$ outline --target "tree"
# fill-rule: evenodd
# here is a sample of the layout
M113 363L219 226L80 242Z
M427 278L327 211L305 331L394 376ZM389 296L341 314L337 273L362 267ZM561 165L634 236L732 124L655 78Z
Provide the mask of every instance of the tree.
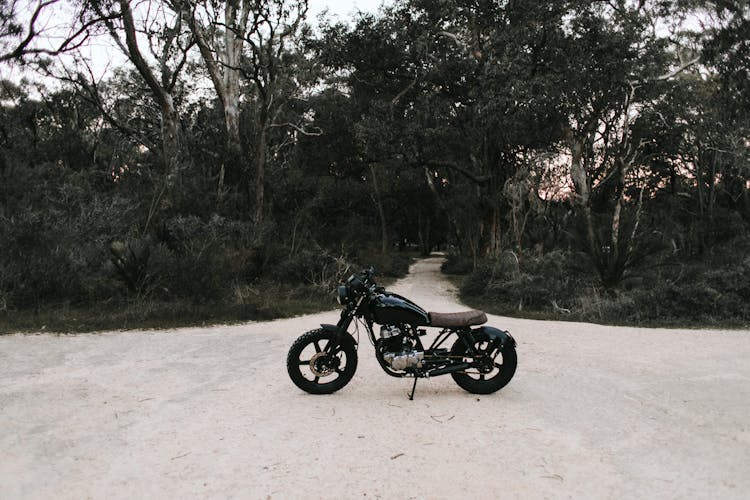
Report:
M504 3L484 2L458 2L450 3L413 1L398 3L377 19L364 18L348 33L343 27L330 27L327 33L330 47L340 47L323 58L349 72L347 80L361 110L364 148L370 158L389 158L394 162L393 169L414 168L424 173L420 176L453 227L452 238L460 247L475 254L497 255L502 250L502 214L509 206L503 195L503 187L530 151L546 148L559 137L564 117L559 110L559 93L548 68L555 64L567 4L551 5L547 2ZM458 223L461 210L469 210L468 225Z
M185 31L181 16L166 9L160 2L153 11L147 11L142 23L143 27L138 26L129 0L105 0L100 2L92 2L91 8L104 19L107 30L112 40L131 62L147 86L155 103L160 111L161 122L162 162L165 168L165 189L170 190L179 179L179 161L181 149L181 136L179 116L174 94L181 72L185 66L193 40ZM150 64L140 46L145 37L152 56L155 61L156 69Z
M79 8L71 22L58 24L50 19L66 3L59 0L46 0L17 2L16 0L0 0L0 63L13 62L25 62L32 58L43 56L56 56L74 52L88 42L91 28L103 20L99 18L85 19L85 9ZM24 22L19 19L19 14L27 16L29 21Z
M253 87L252 97L254 104L255 119L253 124L255 137L253 146L255 178L254 186L255 192L254 221L259 225L263 223L266 200L266 174L268 158L269 134L273 128L281 128L290 129L299 134L317 134L317 131L309 131L300 123L278 121L289 104L300 97L301 86L294 69L301 69L303 65L295 63L292 51L299 36L307 11L307 0L265 0L256 2L252 27L245 32L244 39L249 49L246 62L241 69L241 73Z
M702 55L706 65L715 71L715 76L712 80L715 86L715 90L711 100L719 121L715 124L725 128L714 137L723 139L721 145L717 145L716 153L721 154L730 167L721 173L722 177L735 206L747 222L750 222L750 166L748 162L747 140L750 124L747 117L750 110L750 84L748 78L750 67L750 49L747 42L750 37L750 5L744 2L706 1L707 9L718 18L715 24L709 31L709 37L703 47Z
M574 191L574 202L581 216L585 246L606 287L618 284L626 269L634 265L639 255L636 251L635 240L643 198L643 186L638 185L652 154L645 147L654 140L653 131L646 127L651 121L643 119L669 86L664 83L671 75L666 70L669 58L665 43L652 30L653 14L639 5L629 7L623 2L609 6L583 6L570 23L575 36L567 39L562 69L570 97L566 104L569 114L566 136L571 160L570 174ZM629 235L623 229L623 216L626 204L633 207Z
M262 3L254 0L202 1L174 0L173 5L175 10L183 16L192 32L209 76L222 107L226 131L227 157L221 167L218 190L220 196L224 189L224 179L226 171L230 170L229 177L236 183L241 179L243 160L240 132L240 81L246 37L248 32L259 29L259 8ZM252 12L253 20L249 19Z

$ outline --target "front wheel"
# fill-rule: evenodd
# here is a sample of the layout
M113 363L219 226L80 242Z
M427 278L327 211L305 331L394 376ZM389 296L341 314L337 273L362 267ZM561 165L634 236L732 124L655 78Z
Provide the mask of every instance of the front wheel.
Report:
M313 394L330 394L344 387L352 378L356 370L358 357L354 340L347 334L340 345L333 353L327 353L326 349L335 336L335 332L318 329L306 333L299 337L290 348L287 359L287 369L292 382L303 391Z
M509 383L516 371L517 359L515 348L512 342L507 342L502 348L485 333L474 333L475 340L474 347L476 355L470 352L460 337L451 348L451 356L462 356L465 362L469 363L471 367L464 371L451 374L455 382L466 391L476 394L489 394L497 391Z

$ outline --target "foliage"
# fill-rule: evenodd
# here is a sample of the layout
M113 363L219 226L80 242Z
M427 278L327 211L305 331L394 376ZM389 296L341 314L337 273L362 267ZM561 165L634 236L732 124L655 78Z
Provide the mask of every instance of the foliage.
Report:
M187 317L212 319L210 303L222 318L248 318L300 308L305 296L330 290L346 272L373 264L382 277L403 276L414 253L451 249L444 272L466 275L463 295L511 311L534 311L594 321L743 321L747 316L747 268L741 257L750 227L750 119L748 94L747 5L710 1L499 2L400 0L376 13L360 13L351 24L324 21L316 32L304 24L305 0L263 0L246 20L223 2L192 6L184 2L161 2L152 9L123 9L127 2L85 2L77 8L73 42L101 32L126 43L138 31L152 43L125 47L129 62L98 80L80 58L42 59L37 41L16 51L24 30L12 3L0 1L0 56L60 77L57 87L0 80L0 316L102 308L131 325L139 310L150 321L173 306ZM687 19L703 20L706 30L696 31ZM213 91L201 90L210 79Z
M473 262L468 258L460 254L454 253L450 253L446 256L446 260L441 265L441 272L452 275L464 275L468 274L474 270Z
M567 308L573 305L578 290L593 282L592 277L585 266L581 265L581 256L575 253L558 251L553 251L538 257L526 257L521 262L513 252L505 252L496 260L485 262L473 272L467 276L461 288L462 293L471 296L481 295L511 307L516 307L519 311L524 309Z
M462 296L471 304L475 304L495 313L604 323L647 325L710 325L747 327L750 323L750 259L737 260L733 253L714 255L707 261L696 260L681 262L673 258L661 257L649 263L650 270L627 279L620 288L607 290L597 284L596 276L585 272L580 255L566 252L553 252L537 258L525 259L517 270L501 261L486 262L465 278L461 287ZM737 248L750 249L750 241L741 238L733 242Z

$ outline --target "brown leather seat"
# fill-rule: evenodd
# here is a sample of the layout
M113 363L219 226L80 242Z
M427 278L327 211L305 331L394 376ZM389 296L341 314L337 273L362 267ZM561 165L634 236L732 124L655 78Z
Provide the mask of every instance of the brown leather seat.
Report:
M483 324L487 322L487 317L484 312L475 310L452 313L441 313L429 312L428 315L431 326L449 328L464 327Z

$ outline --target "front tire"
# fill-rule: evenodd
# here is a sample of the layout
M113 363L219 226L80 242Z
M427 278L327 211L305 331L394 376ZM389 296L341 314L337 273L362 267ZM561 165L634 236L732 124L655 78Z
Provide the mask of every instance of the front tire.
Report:
M462 389L474 394L490 394L499 390L510 382L516 370L517 364L517 356L513 342L507 342L501 349L485 332L474 333L475 342L473 348L477 351L478 357L472 354L461 339L457 339L451 349L451 356L462 356L465 362L471 363L472 367L463 372L451 373L454 380Z
M356 370L358 358L355 341L347 334L338 349L332 354L325 353L326 348L336 335L335 332L318 329L306 333L299 337L290 348L287 358L287 371L293 383L302 390L311 394L330 394L344 387L352 378Z

